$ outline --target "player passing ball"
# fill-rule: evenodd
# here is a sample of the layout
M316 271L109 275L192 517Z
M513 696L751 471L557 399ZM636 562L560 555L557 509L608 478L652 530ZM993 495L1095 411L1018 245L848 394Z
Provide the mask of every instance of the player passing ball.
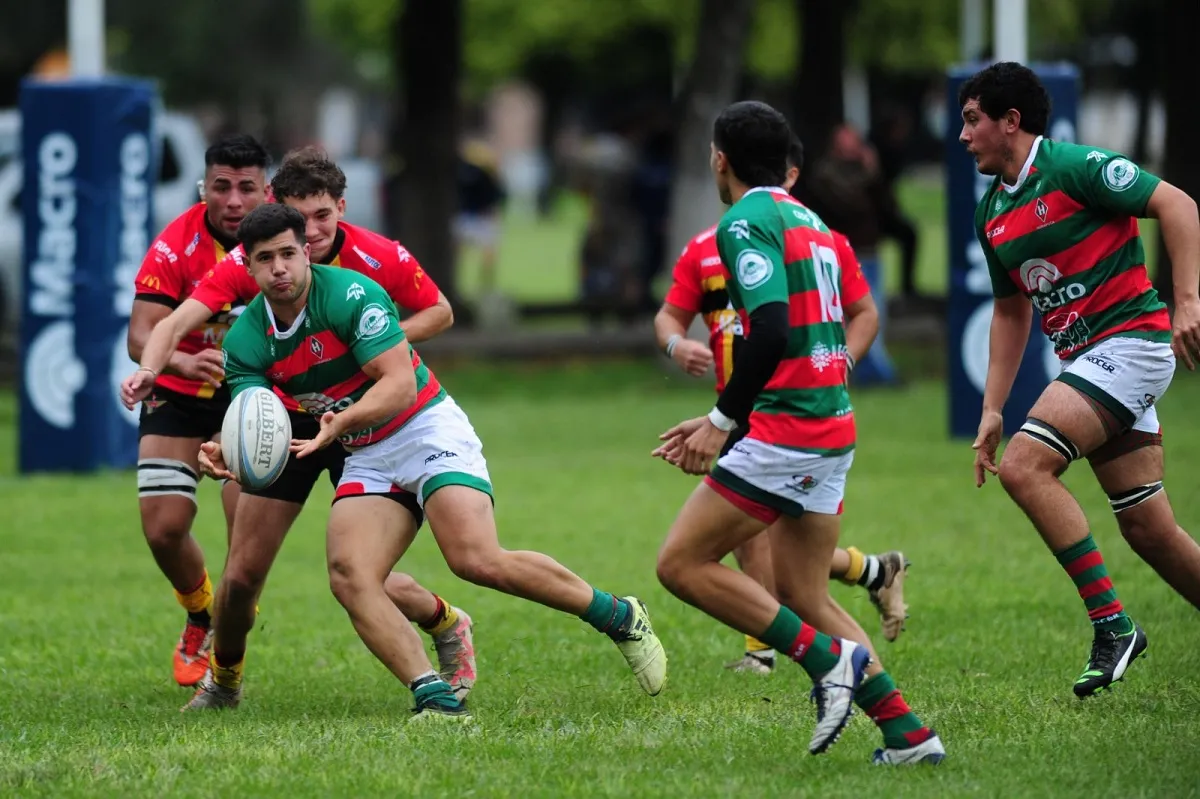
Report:
M480 442L468 418L408 344L389 295L367 276L309 263L304 216L285 205L269 204L249 215L238 229L250 271L262 293L251 302L225 338L225 378L234 397L251 386L275 389L301 402L321 423L313 438L293 445L298 461L335 445L349 449L327 527L327 557L331 588L370 651L414 692L416 717L466 717L470 713L445 680L434 671L415 631L386 593L385 580L416 534L390 495L403 490L416 497L450 569L462 579L577 615L615 641L645 692L656 696L666 681L666 655L652 629L645 605L634 597L619 598L591 586L544 554L501 549L494 522L492 486ZM208 473L229 478L218 442L204 444L202 466Z
M1085 668L1074 684L1074 694L1086 698L1118 681L1147 646L1145 631L1127 615L1081 508L1059 478L1074 461L1086 458L1132 548L1187 600L1200 608L1200 546L1178 525L1163 485L1164 468L1161 430L1156 405L1170 386L1178 358L1193 369L1200 352L1200 223L1195 202L1188 195L1124 157L1107 150L1045 139L1050 109L1049 96L1032 69L1004 61L980 71L962 85L959 95L963 125L960 137L981 173L995 177L976 209L976 234L987 260L995 298L982 417L974 447L976 485L995 473L1011 498L1024 511L1077 588L1093 628L1093 643ZM1044 390L998 463L996 455L1003 432L1003 412L1028 339L1033 307L1042 314L1042 328L1061 360L1061 374ZM1148 278L1137 218L1158 218L1172 265L1176 306L1173 321Z

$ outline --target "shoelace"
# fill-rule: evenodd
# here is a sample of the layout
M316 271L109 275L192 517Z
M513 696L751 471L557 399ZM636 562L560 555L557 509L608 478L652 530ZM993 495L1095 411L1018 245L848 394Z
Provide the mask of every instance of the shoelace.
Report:
M827 712L826 703L826 690L838 688L849 690L853 690L851 686L837 684L825 685L818 684L814 686L810 694L810 701L817 705L818 721L822 720Z

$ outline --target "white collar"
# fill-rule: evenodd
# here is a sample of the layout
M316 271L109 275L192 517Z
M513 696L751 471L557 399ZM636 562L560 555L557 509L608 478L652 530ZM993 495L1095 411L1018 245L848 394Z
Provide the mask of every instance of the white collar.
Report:
M1041 142L1043 138L1040 134L1035 139L1032 145L1028 156L1018 176L1016 183L1010 186L1001 178L1000 182L1003 189L1010 194L1015 192L1022 187L1030 172Z
M296 333L300 328L306 316L307 306L303 308L290 328L286 330L280 330L276 319L269 303L264 300L264 306L269 319L271 323L274 336L277 340L286 340Z
M743 198L757 192L768 192L783 196L790 196L789 192L781 187L775 186L760 186L749 189L743 196Z

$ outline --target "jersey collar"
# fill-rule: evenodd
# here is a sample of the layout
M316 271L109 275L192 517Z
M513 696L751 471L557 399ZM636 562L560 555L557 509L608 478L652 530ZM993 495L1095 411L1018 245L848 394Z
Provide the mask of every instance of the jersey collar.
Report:
M306 318L307 310L307 306L303 308L290 328L286 330L281 330L274 316L273 312L269 303L264 300L264 305L273 333L275 339L280 340L286 340L292 337L303 325Z
M1038 152L1043 137L1039 135L1035 139L1032 145L1028 156L1018 176L1016 183L1010 186L1001 179L1000 184L1004 190L1010 194L1014 193L1020 189L1031 172L1032 166Z
M790 196L789 192L782 187L774 186L760 186L749 189L743 196L743 198L757 192L767 192L782 196Z

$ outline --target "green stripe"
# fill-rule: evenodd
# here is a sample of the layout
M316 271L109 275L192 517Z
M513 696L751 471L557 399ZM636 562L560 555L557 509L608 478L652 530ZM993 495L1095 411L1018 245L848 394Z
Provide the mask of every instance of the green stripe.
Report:
M1072 577L1077 588L1081 588L1102 578L1107 576L1107 570L1103 562Z
M488 481L473 475L462 472L443 472L430 477L422 486L422 503L427 502L430 496L439 489L447 486L454 485L462 486L480 491L492 498L494 505L494 495L492 486Z
M1151 288L1134 297L1124 300L1083 318L1089 331L1088 336L1089 341L1100 338L1107 332L1128 322L1153 313L1165 307L1158 298L1156 292ZM1169 342L1171 339L1169 331L1146 331L1155 332Z
M1111 395L1079 376L1069 372L1063 372L1056 379L1090 397L1105 407L1127 428L1132 426L1135 420L1134 414Z
M810 324L791 327L788 333L788 341L783 358L798 358L810 356L814 347L819 343L823 345L832 352L839 352L845 345L845 335L843 323L834 321L828 322L817 322Z
M792 517L801 516L805 511L803 506L791 500L771 493L749 483L721 466L715 465L710 474L713 480L737 494L757 503L773 509Z
M1109 216L1097 214L1086 207L1055 223L1032 231L1017 238L1006 241L995 248L998 255L1007 263L1021 263L1031 258L1044 257L1049 253L1057 253L1081 243L1110 221ZM1053 187L1044 187L1044 192L1053 191Z
M288 394L321 393L352 378L362 370L352 354L348 351L335 359L310 366L307 370L287 381L283 388ZM276 362L283 360L284 356L276 358Z
M852 409L848 391L844 385L816 388L793 388L764 391L759 394L754 409L762 413L798 416L809 418L825 419L844 415Z

